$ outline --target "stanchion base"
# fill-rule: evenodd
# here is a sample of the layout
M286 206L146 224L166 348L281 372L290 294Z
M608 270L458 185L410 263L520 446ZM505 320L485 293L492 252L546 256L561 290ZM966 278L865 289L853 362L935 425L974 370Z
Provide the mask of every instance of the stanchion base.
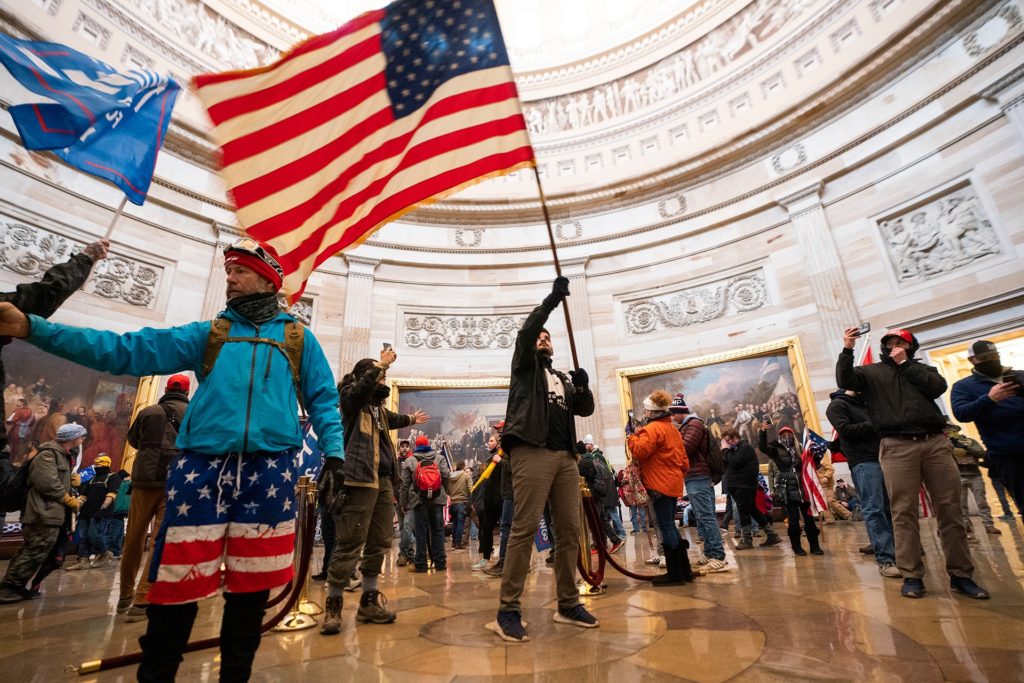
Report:
M324 610L320 605L307 599L304 598L300 600L296 609L303 614L313 616L322 614Z
M281 622L271 630L278 632L286 632L304 630L318 626L318 621L311 616L298 611L292 611Z

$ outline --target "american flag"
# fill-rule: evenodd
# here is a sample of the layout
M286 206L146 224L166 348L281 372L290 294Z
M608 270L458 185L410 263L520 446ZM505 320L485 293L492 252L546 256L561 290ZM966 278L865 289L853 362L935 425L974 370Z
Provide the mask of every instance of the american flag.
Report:
M367 12L336 30L299 44L275 64L254 70L197 76L194 85L214 124L214 135L221 146L224 174L242 226L255 239L274 248L286 273L284 288L293 301L301 292L310 273L331 255L356 246L385 223L420 205L490 176L532 164L534 158L492 0L399 0L380 10Z
M828 449L828 441L808 428L804 434L804 448L802 453L801 476L805 495L811 507L812 514L817 514L825 510L827 506L824 492L818 479L816 471Z

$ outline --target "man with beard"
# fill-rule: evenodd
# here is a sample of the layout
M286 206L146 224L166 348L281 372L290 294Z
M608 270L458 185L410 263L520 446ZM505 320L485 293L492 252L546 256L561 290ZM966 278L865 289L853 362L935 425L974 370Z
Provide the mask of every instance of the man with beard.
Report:
M1024 510L1024 372L1003 366L997 347L992 341L979 340L972 345L969 360L973 366L972 374L954 383L951 393L951 403L954 416L961 422L974 422L986 447L990 476L994 479L1001 478L1016 503L1019 512Z
M0 303L0 335L19 337L44 350L94 369L117 375L161 375L193 370L199 377L199 386L184 416L175 445L182 450L168 471L166 515L153 548L147 631L140 641L144 655L137 674L140 680L174 680L198 612L198 601L218 593L225 578L224 608L220 634L221 680L247 680L260 642L262 621L270 591L292 580L295 537L295 486L298 476L295 454L303 444L297 408L300 402L311 420L329 464L343 459L342 436L332 372L314 334L280 309L278 295L284 273L274 254L250 239L242 239L224 250L227 308L213 321L201 321L164 329L148 328L124 334L54 324L34 315L26 316L10 304Z
M895 534L896 564L904 579L901 595L910 598L922 598L925 592L919 520L919 493L922 482L930 497L935 511L951 589L973 599L988 599L990 594L973 581L974 567L961 514L960 478L953 455L953 444L942 435L946 420L935 401L946 391L947 383L935 368L918 361L914 356L919 347L918 340L906 329L890 329L881 338L881 362L855 367L853 351L859 331L854 327L844 330L844 346L836 363L836 380L840 388L859 392L864 397L872 423L880 437L879 459L889 494Z
M507 641L520 642L530 640L521 620L521 599L532 553L532 543L546 504L549 508L554 532L554 563L558 609L553 617L556 622L587 628L596 628L599 622L580 604L575 582L575 570L579 547L579 522L581 501L578 470L574 453L576 441L574 415L586 417L594 412L594 399L585 369L575 369L567 376L552 367L553 345L544 324L551 313L569 294L569 279L559 276L554 282L552 291L526 319L518 333L512 363L506 418L501 437L502 447L509 455L515 503L515 509L502 578L500 604L494 630Z
M336 539L327 574L328 588L324 620L319 631L323 635L335 635L341 632L342 592L348 585L356 565L361 556L362 595L356 617L358 623L394 623L397 614L386 609L386 602L377 587L385 555L390 551L393 537L394 501L400 470L389 431L427 422L430 417L418 409L413 415L398 415L382 405L391 392L386 382L387 371L398 356L392 346L386 346L377 360L366 358L360 360L338 385L344 434L345 461L326 461L317 486L325 506L334 516Z

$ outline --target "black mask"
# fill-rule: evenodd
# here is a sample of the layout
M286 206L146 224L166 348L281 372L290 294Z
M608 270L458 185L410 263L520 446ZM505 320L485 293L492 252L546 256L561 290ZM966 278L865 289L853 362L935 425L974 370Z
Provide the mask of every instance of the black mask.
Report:
M378 384L374 388L371 399L373 403L380 403L390 395L390 386Z
M981 373L987 376L995 378L1001 377L1003 371L1003 367L1000 360L989 360L976 363L974 367Z

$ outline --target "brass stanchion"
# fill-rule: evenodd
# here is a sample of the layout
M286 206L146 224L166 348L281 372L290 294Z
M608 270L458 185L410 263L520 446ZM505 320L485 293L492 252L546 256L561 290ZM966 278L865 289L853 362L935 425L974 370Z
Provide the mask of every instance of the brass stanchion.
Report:
M298 600L293 608L272 630L281 632L305 630L317 626L318 622L314 617L323 611L319 605L308 599L309 584L310 583L308 567L303 577L296 577L296 581L302 585ZM306 542L312 543L312 538L306 540L307 518L311 510L315 510L316 487L310 477L305 475L300 477L296 486L298 505L296 524L296 548L298 553ZM301 561L295 563L301 567Z
M579 511L580 518L579 525L579 567L582 578L577 587L581 595L594 596L604 594L607 589L607 585L603 580L603 562L599 556L598 570L594 572L590 547L590 535L587 530L591 528L587 512L587 501L593 499L592 493L581 475L580 480L581 504ZM594 540L600 554L604 542L594 530Z

